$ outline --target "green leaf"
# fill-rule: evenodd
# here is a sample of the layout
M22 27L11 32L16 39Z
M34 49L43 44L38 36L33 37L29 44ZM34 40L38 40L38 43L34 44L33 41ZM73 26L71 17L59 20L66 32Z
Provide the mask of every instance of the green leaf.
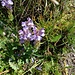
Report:
M51 42L55 42L59 41L59 40L61 37L61 35L59 35L51 37Z
M55 74L57 75L61 75L61 74L57 68L55 71Z
M8 10L8 15L9 21L13 21L14 18L12 12Z
M4 34L3 33L3 31L0 27L0 35Z
M45 71L48 72L51 68L51 62L46 62L44 63L45 69Z
M13 62L12 63L10 59L9 58L9 63L10 67L16 71L19 69L18 65Z
M5 43L6 45L7 38L0 38L0 49L3 48L5 48Z
M3 21L0 20L0 27L3 27L5 24L4 25Z

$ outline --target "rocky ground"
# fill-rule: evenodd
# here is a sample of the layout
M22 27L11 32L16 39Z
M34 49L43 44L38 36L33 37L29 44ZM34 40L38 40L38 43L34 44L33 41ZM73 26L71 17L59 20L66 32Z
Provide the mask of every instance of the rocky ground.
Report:
M75 75L75 53L71 52L62 56L62 59L59 60L60 66L61 64L61 69L63 70L62 73L62 75Z

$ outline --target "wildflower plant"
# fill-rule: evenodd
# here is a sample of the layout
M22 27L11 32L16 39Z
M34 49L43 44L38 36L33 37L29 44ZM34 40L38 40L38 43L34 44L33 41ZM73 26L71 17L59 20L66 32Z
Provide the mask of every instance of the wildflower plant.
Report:
M44 28L43 28L39 30L35 25L31 19L31 17L30 19L28 16L27 21L21 23L22 29L18 31L19 35L20 43L22 43L20 44L25 43L26 40L33 41L35 41L32 43L36 44L36 43L41 41L43 39L41 38L45 36L45 32Z
M66 66L69 64L62 64L64 65L63 69L60 64L60 63L64 62L62 61L60 62L59 60L64 57L63 56L64 54L73 51L71 52L75 52L75 15L75 4L74 0L53 0L0 0L0 75L62 75L64 72L65 71L66 75L69 74L69 69L68 72L66 69L68 69Z
M2 0L1 3L4 8L5 5L6 8L11 10L12 8L13 3L12 0Z
M13 11L12 7L13 3L13 1L11 0L1 0L1 4L2 6L7 8L9 10L7 10L9 21L9 22L13 20L13 18L14 18L12 13Z

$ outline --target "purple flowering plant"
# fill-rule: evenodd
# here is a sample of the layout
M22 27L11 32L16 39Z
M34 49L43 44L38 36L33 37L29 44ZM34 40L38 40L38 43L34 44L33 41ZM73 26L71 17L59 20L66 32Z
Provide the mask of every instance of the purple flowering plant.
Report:
M1 3L4 8L5 5L6 8L11 10L12 9L13 1L11 0L1 0Z
M22 29L18 31L19 35L20 43L23 43L27 40L37 42L37 41L41 41L43 39L41 38L45 36L45 32L44 28L43 28L39 30L35 25L29 16L27 19L27 21L21 23Z
M12 13L13 11L12 4L13 6L13 1L11 0L1 0L1 4L2 6L7 8L8 10L7 9L8 16L8 20L9 18L8 22L13 21L14 17Z
M16 71L21 68L21 69L23 72L21 74L24 72L22 66L23 65L25 65L22 63L28 63L29 66L30 66L30 62L27 61L31 60L27 57L31 57L32 53L34 54L36 50L37 49L32 49L34 48L31 44L30 46L31 42L30 44L31 41L34 45L38 42L41 42L42 39L45 35L45 30L44 28L38 29L38 27L34 24L32 19L29 17L28 16L27 21L25 21L21 22L22 29L18 30L20 31L14 29L16 28L12 26L14 25L12 24L16 23L14 22L16 18L14 20L13 16L14 18L14 13L13 15L15 7L14 6L13 0L0 0L1 4L3 8L6 8L6 13L7 11L8 17L10 19L5 20L7 21L7 25L9 25L11 25L7 27L7 26L5 28L3 34L3 36L7 38L7 39L4 40L5 45L2 45L6 47L3 47L3 49L6 48L5 50L7 50L6 52L8 53L6 53L8 56L7 55L8 59L8 64L10 68L11 66L11 71L12 69ZM38 70L40 70L43 68L39 67L36 66L38 66L37 61L34 65L34 63L32 63L34 67L32 67ZM16 62L15 63L16 59L18 63L19 64L15 64ZM27 42L28 44L30 45L26 46ZM20 58L22 62L19 62L18 61L20 61ZM2 47L1 46L0 50L2 48ZM18 35L19 37L19 38L17 37ZM20 42L21 44L18 43ZM27 67L29 68L31 67L29 67ZM18 23L19 25L19 22Z

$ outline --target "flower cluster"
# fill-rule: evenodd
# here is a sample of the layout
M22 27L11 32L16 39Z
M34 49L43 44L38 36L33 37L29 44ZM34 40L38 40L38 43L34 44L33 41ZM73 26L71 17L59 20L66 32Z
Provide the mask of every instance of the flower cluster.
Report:
M8 9L12 9L12 6L10 5L14 5L13 4L12 0L2 0L1 3L4 8L4 6Z
M18 31L19 35L20 43L24 43L26 41L24 40L35 41L41 41L42 37L46 36L45 35L45 31L44 28L43 28L39 30L38 29L34 24L32 20L30 20L32 19L28 17L27 20L28 21L22 22L21 26L22 24L22 29Z

